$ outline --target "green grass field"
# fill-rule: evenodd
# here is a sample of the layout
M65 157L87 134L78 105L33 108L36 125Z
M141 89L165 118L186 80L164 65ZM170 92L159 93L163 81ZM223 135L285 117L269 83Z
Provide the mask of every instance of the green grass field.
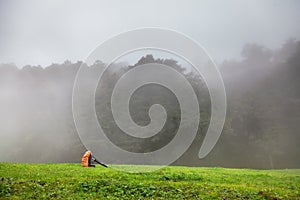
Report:
M95 168L82 168L80 164L22 164L0 163L0 176L1 180L0 189L0 199L49 199L53 198L66 199L175 199L300 199L300 170L261 170L237 169L190 167L168 167L149 173L127 173L99 166ZM144 167L142 166L131 166L134 167Z

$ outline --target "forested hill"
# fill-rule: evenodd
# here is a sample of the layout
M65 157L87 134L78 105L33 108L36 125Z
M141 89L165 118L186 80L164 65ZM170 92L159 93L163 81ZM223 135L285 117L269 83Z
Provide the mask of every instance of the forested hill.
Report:
M210 113L210 102L208 92L201 78L192 70L187 70L174 60L160 58L155 58L151 55L144 56L136 64L156 62L168 65L184 75L196 91L202 111L200 128L196 139L190 148L175 164L180 165L267 168L300 168L300 133L298 128L300 120L300 42L293 40L288 40L278 49L272 50L256 44L245 45L241 53L242 59L225 61L218 65L223 76L226 89L228 106L225 126L220 139L212 152L204 160L199 160L197 155L209 121ZM67 61L61 64L53 64L44 68L39 66L26 66L21 69L13 64L0 64L0 161L41 162L79 162L82 154L85 150L76 132L72 116L72 89L76 74L82 62L74 63ZM109 131L108 136L116 143L125 149L136 152L147 152L160 148L174 137L180 120L180 112L177 101L173 94L166 89L158 86L145 87L137 91L132 102L132 116L138 124L148 124L147 108L154 103L160 103L166 108L168 115L167 123L162 132L150 140L134 140L123 135L116 126L108 110L109 94L118 78L127 71L136 66L127 66L123 64L116 64L115 69L107 71L104 87L97 90L96 95L96 109L99 120ZM96 70L104 64L100 62L96 62L89 70Z

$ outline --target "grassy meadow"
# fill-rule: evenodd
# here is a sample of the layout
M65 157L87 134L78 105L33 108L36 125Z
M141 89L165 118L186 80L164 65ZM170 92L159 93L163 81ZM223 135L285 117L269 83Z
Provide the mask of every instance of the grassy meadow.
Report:
M300 170L296 169L278 170L263 170L241 169L192 167L171 166L153 172L143 173L128 173L110 168L105 168L98 166L95 168L82 168L80 164L30 164L0 163L0 199L300 199ZM123 166L129 168L150 167L152 166Z

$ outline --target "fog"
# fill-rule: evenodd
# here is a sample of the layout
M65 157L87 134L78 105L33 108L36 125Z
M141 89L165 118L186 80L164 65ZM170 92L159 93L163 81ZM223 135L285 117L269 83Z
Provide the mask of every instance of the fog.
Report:
M195 91L202 110L199 130L193 144L173 165L264 168L300 168L300 139L298 127L300 119L300 78L299 42L300 38L300 1L296 0L279 1L275 0L249 0L243 1L229 0L220 2L216 0L164 1L153 0L149 2L134 0L129 3L121 0L104 1L90 0L64 1L56 0L46 1L30 0L26 1L0 0L0 161L15 162L80 162L81 156L86 149L80 140L74 124L72 109L72 91L76 74L82 63L91 74L110 61L102 60L87 67L83 62L98 45L115 35L134 29L145 27L153 27L171 29L187 35L203 46L211 58L216 62L224 81L227 97L227 116L221 137L211 153L203 160L198 159L198 153L210 121L211 105L207 88L201 76L180 58L150 50L137 52L124 57L110 69L106 71L107 75L106 84L96 90L96 110L98 119L109 133L108 137L124 149L134 152L147 152L155 150L164 145L174 136L180 122L178 103L170 92L160 87L143 87L134 94L130 106L132 116L138 124L146 125L149 121L148 110L150 105L157 103L164 105L169 115L162 132L152 140L138 140L123 135L114 122L109 107L112 88L116 82L124 73L142 63L158 63L170 66L182 74L188 80ZM113 157L111 163L119 163Z
M210 102L207 95L202 95L201 99L206 115L196 139L187 152L173 164L196 166L248 167L255 168L299 168L300 144L298 125L300 118L299 68L300 44L296 39L288 39L283 41L281 47L274 49L267 48L260 44L248 43L240 50L241 54L239 58L225 60L219 65L226 89L228 105L228 109L225 126L220 139L212 152L204 159L200 161L197 156L207 125L210 113ZM0 64L0 161L19 162L79 162L85 149L80 140L76 131L72 115L72 89L76 73L82 62L73 63L68 60L60 64L53 64L47 67L33 66L26 66L21 69L13 64ZM152 143L130 140L119 137L111 118L102 109L107 99L103 97L113 85L109 85L104 92L97 93L98 103L96 107L104 116L104 121L113 131L111 138L125 149L136 152L145 152L156 149L169 140L176 130L176 124L180 118L177 112L169 112L173 120L168 121L163 133L158 137L160 141ZM177 102L171 99L175 97L159 88L145 88L134 95L137 100L130 103L141 103L132 107L133 115L146 111L145 105L139 101L147 99L148 95L159 96L150 103L156 103L170 98L170 101L164 102L167 109L176 110ZM193 76L191 70L183 70L187 67L169 59L160 58L149 55L136 61L137 63L162 62L173 67L185 75L191 82L202 81ZM111 84L122 74L135 66L127 66L124 62L117 65L112 71L108 71L109 77L106 81ZM137 114L136 119L142 124L146 124L148 119ZM96 62L89 70L96 69L104 65L100 62ZM206 87L196 85L202 94L206 94Z
M162 1L156 0L147 2L134 0L129 3L120 0L104 1L92 0L86 1L80 0L72 1L48 0L42 2L38 0L21 1L11 0L0 0L0 63L7 63L14 62L20 68L28 64L46 67L53 63L61 63L68 59L74 62L85 59L93 49L109 38L121 32L143 27L158 27L172 29L188 35L205 47L214 60L221 63L224 59L233 58L240 58L240 50L245 43L256 43L272 49L279 48L284 40L290 37L296 37L299 41L300 31L300 12L300 2L296 0L287 0L283 1L273 0L248 0L244 1L228 0L221 2L217 0L189 0L188 2L181 0L174 2L170 0Z
M67 127L72 126L71 106L70 101L72 90L72 80L75 76L76 67L71 71L66 68L53 72L56 69L55 64L48 69L42 69L38 67L25 67L21 70L9 65L5 65L1 67L1 92L0 96L1 112L0 118L1 124L1 161L8 161L39 162L64 161L69 161L68 157L72 155L71 144L74 145L73 143L77 136L75 132L70 133ZM66 79L65 73L70 73L69 79Z

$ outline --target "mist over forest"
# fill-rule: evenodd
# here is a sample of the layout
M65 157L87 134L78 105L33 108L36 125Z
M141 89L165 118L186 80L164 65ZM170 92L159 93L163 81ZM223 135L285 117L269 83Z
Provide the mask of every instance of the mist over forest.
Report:
M279 49L270 49L258 44L246 44L241 51L242 59L235 59L225 60L218 65L224 81L227 97L227 114L224 129L218 142L211 153L201 161L197 156L210 119L210 103L209 94L202 78L192 70L188 70L176 60L164 58L156 58L149 54L142 57L135 65L115 64L114 70L105 70L106 75L101 88L96 90L96 110L99 121L105 128L108 137L119 146L129 151L136 152L149 152L160 148L171 140L176 133L180 119L180 109L175 96L165 88L154 85L146 86L138 89L133 96L130 103L130 110L134 121L140 125L145 125L150 122L147 112L150 106L157 103L164 106L168 115L166 124L160 133L150 138L144 139L135 139L122 133L113 120L110 109L110 95L114 85L121 76L129 70L139 65L147 63L159 63L170 66L185 76L196 92L201 109L201 119L197 136L190 148L174 164L178 165L203 166L240 167L267 169L272 168L300 168L300 136L299 132L300 112L300 42L293 39L287 39ZM47 66L25 66L21 69L13 64L0 64L0 162L36 162L40 163L57 162L80 162L82 155L86 149L82 144L76 131L72 114L72 90L76 74L82 62L75 62L65 61L64 63ZM91 72L105 66L99 61L88 67Z

